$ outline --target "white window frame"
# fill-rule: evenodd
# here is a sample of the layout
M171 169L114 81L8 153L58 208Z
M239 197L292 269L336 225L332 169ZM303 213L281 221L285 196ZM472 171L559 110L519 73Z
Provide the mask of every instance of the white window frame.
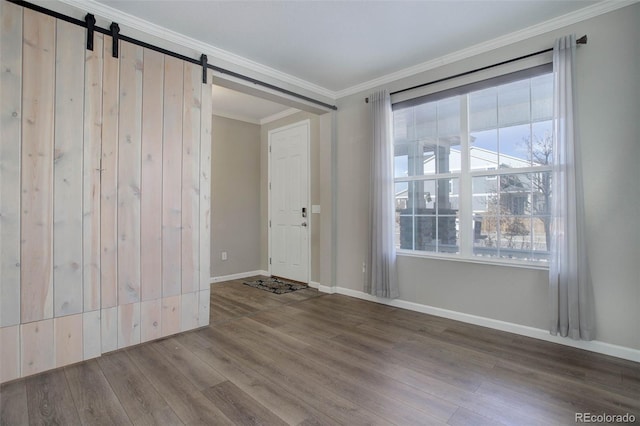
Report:
M530 173L551 172L553 166L549 165L487 170L470 170L470 156L468 106L468 94L478 89L437 98L444 99L460 95L460 139L461 163L460 172L436 173L427 175L395 177L394 183L418 181L426 181L456 178L459 182L459 207L458 211L459 237L458 241L459 253L447 253L405 249L397 248L397 254L403 256L439 259L484 264L491 264L532 269L548 270L548 263L543 261L478 256L473 254L474 247L473 242L473 201L472 182L474 177L484 177L488 180L492 180L501 175L523 174ZM505 83L499 82L494 84L489 84L485 87L494 87ZM545 71L537 75L545 75ZM407 100L406 96L403 100Z

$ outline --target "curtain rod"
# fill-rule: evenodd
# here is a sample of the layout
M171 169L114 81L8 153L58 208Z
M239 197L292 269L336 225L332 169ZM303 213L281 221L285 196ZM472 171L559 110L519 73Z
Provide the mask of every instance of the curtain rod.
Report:
M206 69L210 69L216 72L227 75L306 101L326 108L332 110L337 110L337 107L326 103L277 86L254 78L207 63L207 56L202 54L199 60L156 46L134 38L119 34L119 27L117 23L113 22L109 29L95 26L95 17L91 14L87 14L84 21L72 17L28 2L23 0L6 0L12 3L82 27L88 29L87 46L88 50L93 50L93 31L107 35L112 36L113 40L113 56L118 58L118 41L121 40L191 63L203 66L203 83L206 83Z
M446 81L475 73L510 63L525 59L545 53L553 51L553 48L547 48L539 51L514 58L490 65L471 70L457 74L414 86L389 93L393 95L420 88ZM587 35L584 35L575 41L578 44L587 44ZM370 102L368 97L364 99L366 103Z

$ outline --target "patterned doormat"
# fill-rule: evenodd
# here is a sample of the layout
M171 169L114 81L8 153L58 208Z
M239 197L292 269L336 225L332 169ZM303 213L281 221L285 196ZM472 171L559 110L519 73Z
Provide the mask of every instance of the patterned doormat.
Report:
M242 282L243 284L259 289L271 292L277 294L282 294L308 288L308 286L304 284L287 281L282 280L276 277L272 277L265 279L260 279L253 281Z

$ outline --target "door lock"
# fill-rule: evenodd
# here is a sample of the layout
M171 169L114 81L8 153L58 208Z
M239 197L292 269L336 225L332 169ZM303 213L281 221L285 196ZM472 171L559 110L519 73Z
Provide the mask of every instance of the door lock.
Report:
M307 222L302 222L301 225L303 227L307 227L307 225L308 227Z
M306 207L302 207L302 217L305 218L307 217L307 211Z

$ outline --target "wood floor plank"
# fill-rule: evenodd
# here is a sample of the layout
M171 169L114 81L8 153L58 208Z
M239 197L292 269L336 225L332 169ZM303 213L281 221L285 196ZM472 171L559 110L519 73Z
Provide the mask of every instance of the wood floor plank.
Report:
M190 351L185 348L177 339L171 338L152 343L154 347L167 358L174 368L184 375L198 390L203 390L216 385L227 380L210 366L202 361Z
M27 378L25 380L27 397L29 424L64 425L80 425L81 423L72 394L67 383L63 369L57 369L51 371Z
M296 365L285 365L281 362L275 363L261 355L259 350L252 350L244 347L233 337L209 327L207 334L218 342L230 356L234 357L255 368L259 373L275 382L286 383L287 387L306 401L315 408L323 412L330 417L343 424L389 424L387 421L369 413L341 396L329 391L324 387L308 376L306 371Z
M333 392L348 400L352 403L377 416L383 421L399 424L414 424L421 421L431 424L438 424L437 420L426 413L417 411L402 401L395 400L382 393L378 393L366 384L350 377L346 377L333 371L327 372L325 367L310 359L297 353L290 347L281 347L276 341L260 338L260 350L267 353L266 357L271 365L280 365L289 370L297 370L302 374L306 382L313 381L323 388L323 392ZM220 328L230 329L230 334L246 346L250 346L257 339L252 336L260 335L240 326L234 327L228 325Z
M27 394L25 381L16 381L4 384L0 386L0 425L23 425L28 424L28 415Z
M306 422L316 421L320 424L328 425L336 423L335 420L331 419L319 411L311 407L291 393L287 388L275 383L258 373L252 368L245 366L234 357L228 355L215 345L205 348L199 345L193 345L188 348L201 359L210 365L222 374L229 380L289 424L302 424Z
M228 418L235 424L250 425L286 425L286 423L272 412L228 380L204 391L204 395L223 411Z
M102 356L92 364L77 364L64 369L15 381L1 387L1 419L17 419L15 423L73 424L109 422L110 414L99 416L109 404L119 402L126 418L118 418L118 424L264 424L329 425L391 424L510 425L528 426L574 424L575 412L623 414L628 412L640 418L640 364L432 316L337 295L323 295L313 291L299 293L298 299L286 298L243 285L239 279L211 286L211 314L219 321L202 328ZM90 417L85 408L97 398Z
M457 405L424 392L380 372L360 366L358 362L338 354L325 351L323 347L310 347L304 351L304 356L320 364L324 364L329 369L335 370L339 376L350 378L368 388L419 410L425 411L425 416L430 415L442 421L448 420L457 409Z
M372 401L376 401L367 408L391 421L405 424L432 417L444 423L454 413L457 407L444 401L416 391L412 388L400 382L391 379L375 372L362 369L355 364L348 364L340 356L329 359L322 348L315 348L308 345L301 346L295 339L291 339L277 330L270 330L269 327L256 325L254 320L249 319L233 323L239 328L234 328L234 332L241 336L242 331L259 335L262 346L270 353L279 352L279 357L284 358L288 355L283 355L277 350L290 351L292 356L291 362L295 362L296 357L304 360L303 364L310 372L320 367L320 375L326 369L325 375L333 377L333 386L339 383L346 389L350 389L352 401L365 406ZM391 406L397 405L391 412L383 410L385 401ZM420 412L421 408L428 408L428 412ZM270 340L266 335L272 336Z
M508 387L545 400L550 400L574 408L578 411L592 411L606 412L614 414L623 414L627 412L636 413L640 417L640 400L637 395L631 396L616 394L584 383L579 380L569 379L539 371L529 366L499 361L493 370L490 380Z
M132 423L102 372L96 360L91 360L64 368L64 372L72 394L82 423L94 425L102 424L123 425Z
M166 425L183 424L178 417L143 374L136 366L125 351L119 351L104 355L97 360L102 371L115 393L133 424L138 425L162 424Z
M184 424L218 424L223 425L232 423L219 409L210 403L186 377L176 370L172 364L160 353L149 344L138 346L127 351L137 367L153 385L158 392L167 402Z
M576 411L576 407L571 407L562 403L561 400L555 400L539 398L516 390L510 387L505 386L487 381L485 381L476 392L476 395L481 398L485 397L489 400L498 399L511 407L509 411L522 413L523 416L527 416L531 418L535 418L541 422L545 422L551 424L562 424L567 423L573 420Z
M464 408L459 408L453 416L449 419L450 420L446 423L452 426L465 426L469 425L480 426L496 426L502 423L496 423L496 420L489 419L468 410Z
M378 357L385 359L389 359L392 363L400 365L411 365L413 369L452 384L462 389L473 391L479 387L482 381L482 377L478 375L469 375L469 371L462 371L458 370L456 365L451 365L443 364L426 359L419 354L415 353L408 354L382 346L377 341L372 339L368 336L360 335L356 333L349 334L345 333L332 339L344 343L356 348L361 351L370 351L376 353Z

